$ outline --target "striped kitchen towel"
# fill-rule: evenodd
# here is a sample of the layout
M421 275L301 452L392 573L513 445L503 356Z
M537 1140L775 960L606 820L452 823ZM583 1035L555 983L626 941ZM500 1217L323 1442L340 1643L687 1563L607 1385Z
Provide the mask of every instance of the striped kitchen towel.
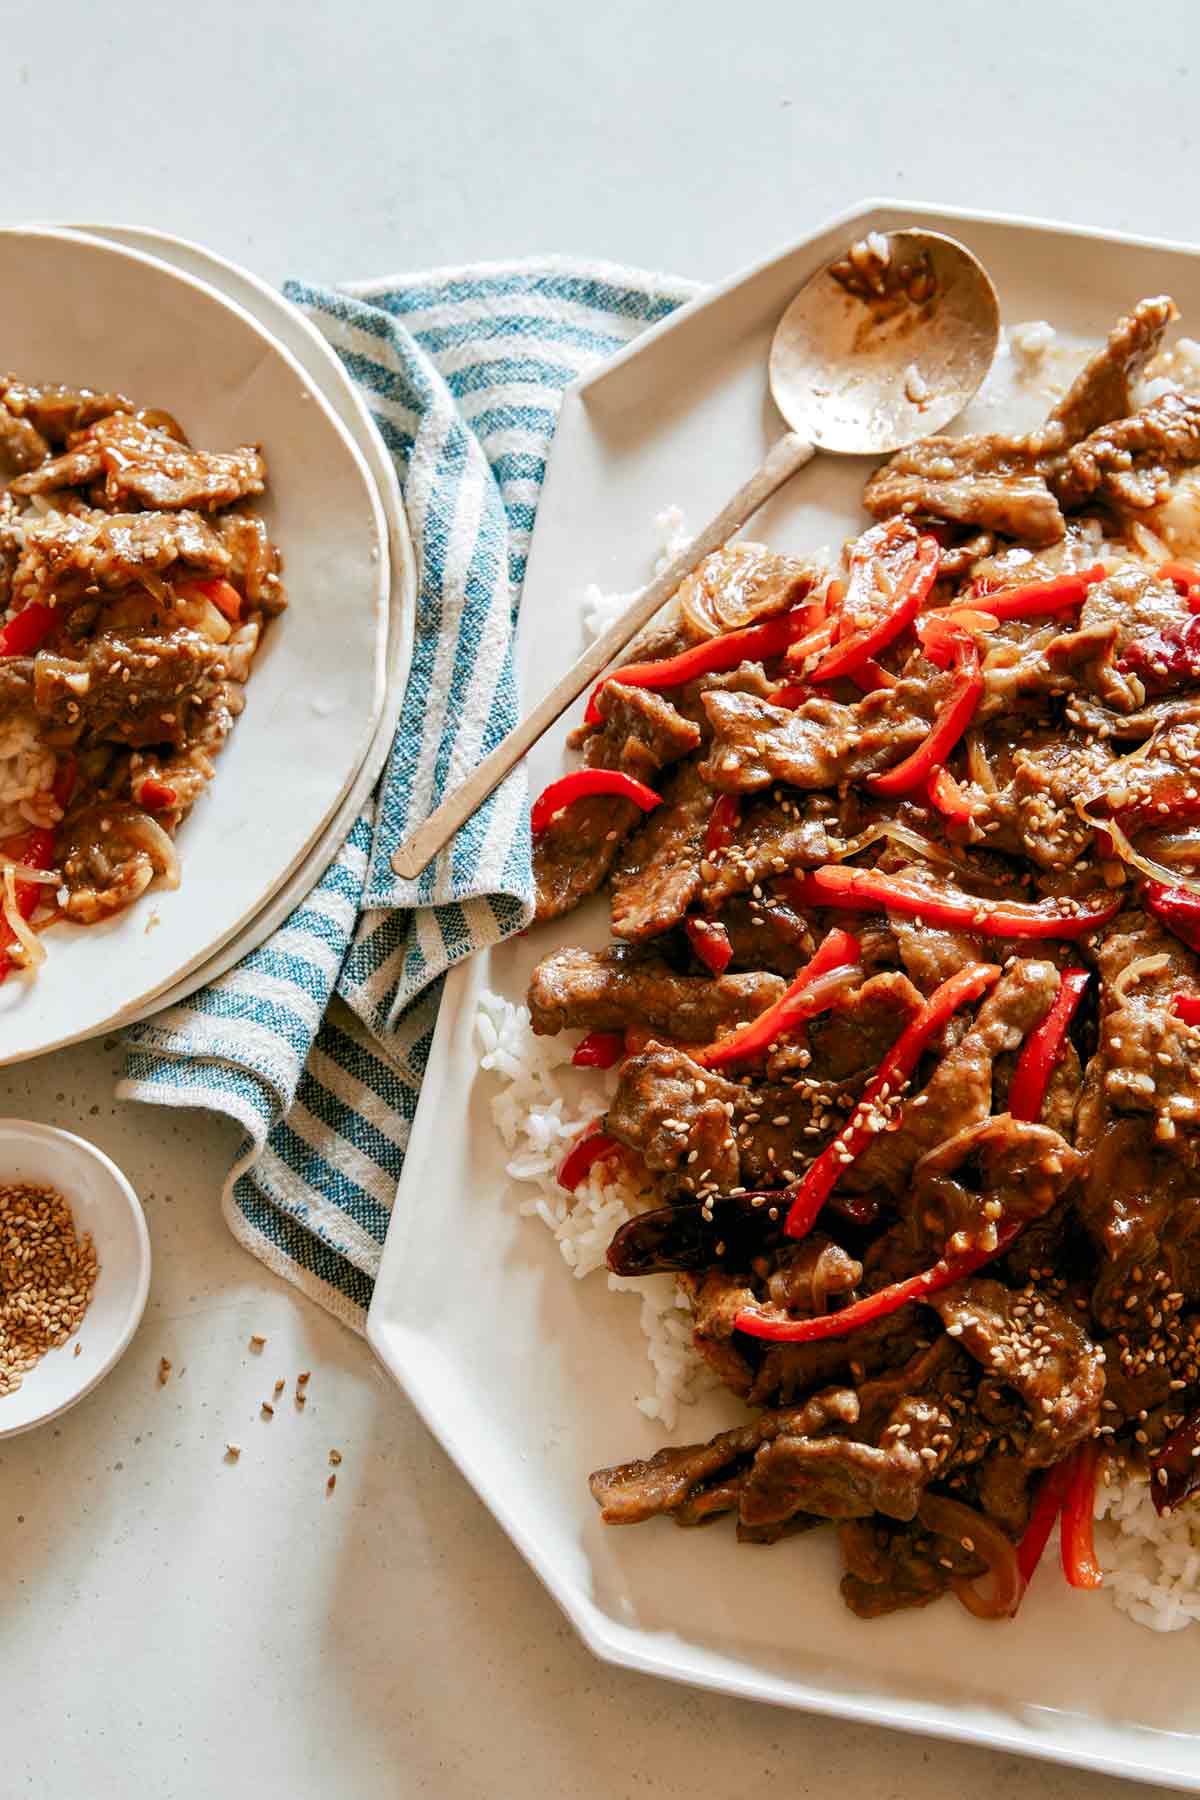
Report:
M415 650L402 714L382 781L321 881L272 938L214 984L130 1031L120 1096L159 1104L210 1108L238 1120L244 1134L223 1195L226 1217L241 1243L349 1324L362 1330L428 1055L445 971L472 952L526 926L533 912L527 796L523 772L515 771L417 882L401 882L389 867L393 848L518 720L513 640L531 534L561 397L566 386L699 291L692 283L557 258L450 269L323 290L292 282L285 291L328 338L372 412L398 473L419 566Z

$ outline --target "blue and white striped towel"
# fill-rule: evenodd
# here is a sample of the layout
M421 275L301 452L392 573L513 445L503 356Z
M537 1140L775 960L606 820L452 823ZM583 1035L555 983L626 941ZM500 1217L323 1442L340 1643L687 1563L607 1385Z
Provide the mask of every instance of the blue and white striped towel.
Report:
M324 878L270 940L217 982L129 1033L121 1098L217 1110L237 1119L245 1133L224 1192L225 1215L240 1242L346 1322L362 1330L425 1069L445 971L471 953L524 927L532 912L526 780L515 772L417 882L401 882L389 867L393 849L518 719L512 640L541 485L564 387L699 291L692 283L557 258L444 270L328 290L292 282L286 291L327 337L361 391L395 461L419 564L415 650L402 715L383 779Z

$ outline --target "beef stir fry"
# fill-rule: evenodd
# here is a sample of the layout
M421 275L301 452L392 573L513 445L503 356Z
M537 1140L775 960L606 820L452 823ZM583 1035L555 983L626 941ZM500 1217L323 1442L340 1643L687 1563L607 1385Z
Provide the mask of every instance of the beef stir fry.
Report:
M1176 310L1160 297L1122 319L1038 431L922 442L873 474L864 497L874 519L834 570L743 543L712 556L682 589L674 621L596 688L575 742L584 762L533 808L539 918L551 920L606 885L613 941L606 950L558 949L535 969L528 1000L535 1033L585 1032L575 1061L618 1068L615 1098L559 1175L572 1188L598 1158L627 1163L657 1198L613 1238L607 1260L623 1276L673 1271L691 1307L695 1346L749 1413L732 1431L593 1474L592 1493L610 1525L668 1517L687 1527L732 1514L740 1540L760 1544L831 1521L842 1543L845 1602L866 1619L951 1591L980 1616L1010 1615L1059 1515L1068 1578L1097 1586L1090 1504L1100 1454L1149 1462L1156 1506L1182 1505L1200 1482L1200 568L1177 560L1171 515L1200 456L1200 398L1169 390L1139 406L1134 388Z
M0 965L0 981L15 968L35 968L44 956L38 930L60 916L88 926L122 911L155 883L178 885L174 835L214 773L214 760L244 703L242 694L266 621L286 606L278 555L261 518L247 504L266 491L266 465L252 445L222 454L195 449L170 414L139 409L121 394L26 383L0 376Z

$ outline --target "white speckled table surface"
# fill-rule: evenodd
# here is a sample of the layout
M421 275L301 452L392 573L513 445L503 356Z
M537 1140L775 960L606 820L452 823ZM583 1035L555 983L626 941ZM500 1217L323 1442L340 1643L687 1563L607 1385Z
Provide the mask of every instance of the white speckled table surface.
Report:
M774 1778L792 1795L1071 1800L1125 1791L1116 1781L687 1692L596 1664L360 1343L236 1248L217 1210L233 1130L203 1115L169 1117L112 1102L116 1050L99 1042L0 1074L0 1112L58 1122L91 1136L125 1168L145 1199L156 1260L144 1328L113 1378L58 1424L0 1446L0 1666L4 1673L0 1798L326 1800L429 1793L443 1798L726 1794ZM456 5L212 0L202 9L62 0L51 25L44 7L7 0L0 87L7 217L109 216L194 237L275 281L291 273L327 280L557 248L717 279L864 195L883 192L1181 238L1197 236L1188 170L1195 148L1193 6L1162 0L1142 33L1123 10L1066 0L865 5L840 14L802 0L766 0L744 18L712 0ZM312 1368L309 1405L260 1420L258 1401L301 1368ZM336 1494L324 1494L330 1447L344 1453ZM227 1438L244 1446L235 1468L221 1460ZM157 1387L160 1356L176 1373Z

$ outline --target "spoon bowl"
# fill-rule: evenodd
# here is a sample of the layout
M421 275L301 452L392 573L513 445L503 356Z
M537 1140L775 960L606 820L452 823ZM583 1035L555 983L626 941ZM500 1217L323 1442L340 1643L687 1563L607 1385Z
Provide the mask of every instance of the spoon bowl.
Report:
M773 337L769 366L770 387L777 407L791 429L821 449L843 454L888 454L944 428L974 396L990 368L999 341L999 308L994 286L980 263L962 244L941 234L909 229L872 236L808 280L784 313Z

